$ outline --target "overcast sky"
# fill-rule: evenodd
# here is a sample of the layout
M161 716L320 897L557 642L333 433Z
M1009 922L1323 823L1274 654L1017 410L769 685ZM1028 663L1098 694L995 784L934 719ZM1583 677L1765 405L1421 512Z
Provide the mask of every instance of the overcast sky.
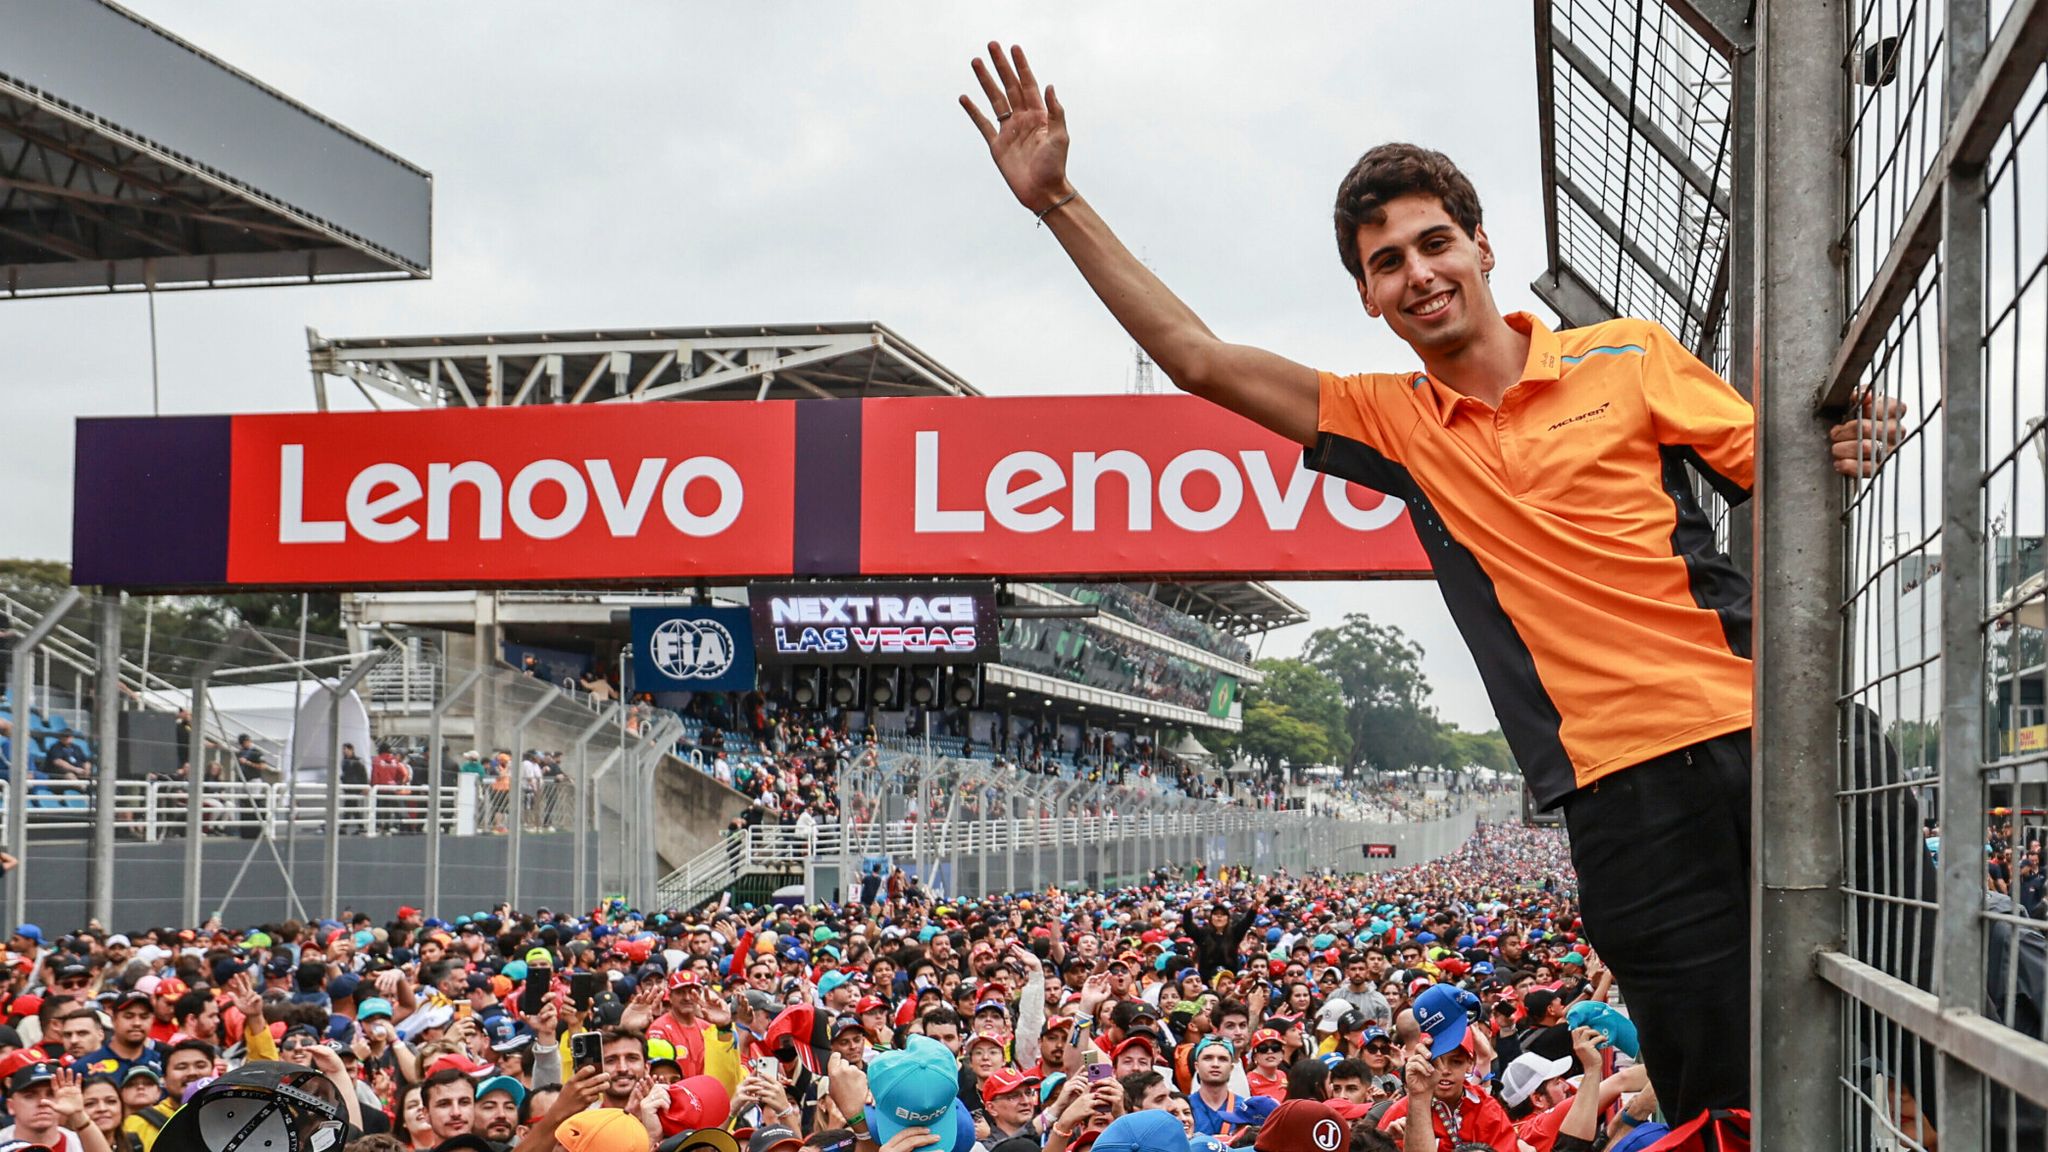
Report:
M973 87L967 61L992 37L1022 41L1069 111L1072 180L1217 333L1335 371L1407 370L1414 356L1362 310L1335 254L1328 213L1338 179L1366 147L1402 138L1446 150L1476 181L1500 265L1492 281L1503 308L1546 312L1527 289L1544 259L1529 8L1511 3L869 3L454 4L125 0L138 12L434 173L434 278L414 283L162 294L158 300L163 411L174 414L310 408L304 328L339 336L879 319L989 394L1121 392L1128 387L1133 349L1045 232L1008 196L955 98ZM10 445L0 456L0 555L68 557L73 418L150 411L150 348L141 297L0 302L0 381ZM1441 713L1466 727L1493 728L1493 715L1433 583L1282 584L1316 619L1266 639L1265 655L1292 654L1314 628L1355 610L1403 627L1422 647Z

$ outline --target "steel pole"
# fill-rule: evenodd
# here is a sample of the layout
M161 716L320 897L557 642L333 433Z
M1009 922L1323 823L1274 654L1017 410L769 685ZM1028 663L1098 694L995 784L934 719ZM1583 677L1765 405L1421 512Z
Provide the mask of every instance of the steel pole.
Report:
M195 926L201 923L203 849L203 789L208 760L206 747L205 726L208 717L207 682L212 671L211 666L201 669L193 683L190 713L192 729L188 756L185 831L186 839L183 856L183 922Z
M76 588L67 588L54 606L25 633L16 639L12 652L11 680L13 723L11 743L10 785L7 800L7 845L17 856L17 865L8 873L8 899L17 923L27 921L27 874L32 855L28 850L26 818L28 793L34 747L32 737L31 687L34 651L83 597Z
M325 813L323 897L321 916L335 916L340 912L339 880L340 788L342 737L340 722L341 703L370 672L393 652L393 648L385 647L368 654L347 674L338 678L332 692L329 707L330 724Z
M103 924L112 925L115 870L115 807L119 772L120 662L121 654L122 606L119 592L103 591L98 603L98 653L96 703L94 718L95 755L94 822L91 860L93 917Z
M1944 1014L1983 1012L1986 987L1985 860L1975 846L1989 842L1984 784L1986 564L1985 468L1986 386L1984 366L1986 173L1982 163L1951 166L1943 187L1940 309L1942 396L1940 635L1941 695L1939 824L1943 849L1938 858L1938 910L1935 917L1934 987ZM1937 1061L1935 1122L1944 1147L1989 1147L1987 1077L1946 1051ZM1946 120L1954 122L1975 86L1988 49L1989 17L1985 0L1950 0L1943 21Z
M508 840L508 902L516 911L519 907L522 860L522 830L526 819L523 769L527 729L533 720L562 694L560 687L549 684L542 696L521 715L515 725L515 746L513 750L518 778L508 782L507 801L510 812Z
M444 817L443 790L440 778L444 759L443 723L447 711L465 695L483 674L483 669L472 669L458 685L436 702L430 714L428 807L427 811L425 883L423 908L429 916L438 915L442 872L442 821Z
M1756 561L1753 857L1758 897L1752 903L1750 1015L1754 1141L1761 1148L1841 1148L1841 1093L1836 1076L1814 1061L1814 1053L1841 1053L1843 1016L1837 998L1815 973L1815 955L1841 947L1843 935L1836 759L1839 712L1842 481L1832 472L1827 424L1814 409L1843 326L1843 248L1846 22L1840 0L1770 0L1759 5L1757 163L1771 178L1751 182L1758 203L1755 347L1736 351L1758 357L1752 377L1758 415ZM1731 1050L1742 1050L1742 1037L1730 1036Z
M591 776L588 759L589 742L610 722L610 717L600 712L578 735L574 742L578 764L572 808L572 847L575 857L572 867L572 907L582 902L588 879L588 864L587 859L590 818L594 815L595 807L590 801Z

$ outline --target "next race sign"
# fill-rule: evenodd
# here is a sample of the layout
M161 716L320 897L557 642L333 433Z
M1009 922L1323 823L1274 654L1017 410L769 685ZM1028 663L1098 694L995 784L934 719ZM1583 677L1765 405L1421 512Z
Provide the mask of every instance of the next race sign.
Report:
M964 664L996 661L999 648L994 585L990 583L955 583L767 584L756 582L749 590L758 657L763 664L820 663Z

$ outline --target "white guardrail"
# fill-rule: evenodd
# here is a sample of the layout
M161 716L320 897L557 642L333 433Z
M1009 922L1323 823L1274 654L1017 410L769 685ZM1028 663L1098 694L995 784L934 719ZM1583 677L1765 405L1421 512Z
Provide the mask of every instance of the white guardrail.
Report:
M290 829L324 829L328 820L326 782L206 781L201 787L202 834L228 836L269 829L275 835ZM344 785L340 787L338 826L343 835L425 834L431 792L426 785ZM116 836L149 841L185 835L189 808L189 784L180 780L122 780L115 782L113 799ZM484 777L465 775L441 786L442 830L453 835L505 834L512 805L512 790ZM89 835L94 823L97 782L37 779L27 789L26 822L31 835L65 833ZM521 794L526 832L569 829L576 813L572 784L557 778ZM13 800L8 782L0 779L0 814Z
M783 825L753 827L743 836L730 836L662 879L656 892L660 907L683 907L728 888L739 877L759 868L782 868L814 860L831 861L884 855L899 859L937 859L1147 839L1218 834L1256 829L1280 831L1307 826L1317 819L1307 812L1263 810L1219 805L1206 812L1167 812L916 823L911 821L856 824L850 834L843 825L821 825L808 833Z

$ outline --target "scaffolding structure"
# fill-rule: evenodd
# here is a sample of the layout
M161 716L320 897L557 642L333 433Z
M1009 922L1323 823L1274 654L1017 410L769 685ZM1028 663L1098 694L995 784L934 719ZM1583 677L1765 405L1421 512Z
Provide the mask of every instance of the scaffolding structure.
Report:
M2048 4L2026 0L1536 0L1550 266L1533 287L1572 325L1628 313L1661 321L1758 405L1759 433L1755 539L1757 651L1753 1000L1755 1146L1777 1148L2041 1148L2048 1145L2048 1026L2043 1019L2044 922L2023 908L2025 858L2048 838L2048 547L2048 128ZM1844 480L1829 468L1827 425L1887 399L1905 404L1904 441L1867 479Z

